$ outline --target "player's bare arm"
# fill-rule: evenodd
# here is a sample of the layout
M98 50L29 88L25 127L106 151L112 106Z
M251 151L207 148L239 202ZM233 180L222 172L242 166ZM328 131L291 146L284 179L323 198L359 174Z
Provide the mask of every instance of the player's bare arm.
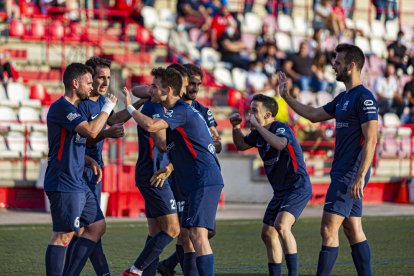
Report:
M275 149L280 151L284 149L287 145L287 138L283 137L280 137L272 133L258 122L254 115L250 114L249 114L247 118L247 120L261 135L270 146Z
M122 123L118 123L111 126L107 129L101 131L95 139L91 138L88 138L87 141L87 146L90 146L95 144L102 140L107 138L111 138L115 139L118 138L123 137L125 133L124 128Z
M111 126L115 124L117 124L121 123L122 124L129 120L132 117L126 109L123 110L116 113L112 113L112 114L108 119L107 124ZM149 99L147 98L143 98L141 99L132 104L136 109L142 108L140 107Z
M241 130L240 127L242 120L239 113L233 113L229 118L230 122L233 126L232 133L234 144L236 145L237 149L243 151L248 149L252 147L244 141L244 135Z
M166 132L166 130L164 129L154 133L151 133L151 137L153 137L154 141L154 145L157 147L160 152L167 152Z
M105 98L105 103L100 113L97 118L89 122L85 121L79 124L74 130L81 135L87 138L95 138L98 136L107 120L109 115L112 111L116 104L117 100L117 99L114 95L110 94L109 93L106 99Z
M307 118L313 123L318 122L324 121L334 118L326 112L321 106L317 108L302 104L291 96L287 88L287 78L284 72L280 71L278 74L279 82L279 89L280 93L283 98L292 109L301 116Z
M89 167L93 170L94 175L97 175L97 179L96 183L98 184L101 181L102 177L102 170L98 163L92 158L86 155L85 156L85 165Z
M151 86L147 85L136 85L138 86L134 86L131 90L132 94L136 97L140 98L141 99L145 98L149 99L151 97L150 90Z
M144 129L149 132L156 132L168 128L168 123L161 119L153 119L146 116L139 111L135 109L132 105L131 93L125 86L123 89L123 93L125 97L124 102L131 114L134 119L138 124L140 126Z
M363 191L365 183L365 176L372 162L378 137L377 138L378 130L378 120L371 120L361 125L362 130L364 138L364 142L362 148L362 157L360 165L355 179L351 187L351 194L353 198L357 199L361 199L363 196Z
M174 168L171 162L165 167L160 169L154 173L150 180L151 185L155 187L162 187L166 179L170 176L174 169Z

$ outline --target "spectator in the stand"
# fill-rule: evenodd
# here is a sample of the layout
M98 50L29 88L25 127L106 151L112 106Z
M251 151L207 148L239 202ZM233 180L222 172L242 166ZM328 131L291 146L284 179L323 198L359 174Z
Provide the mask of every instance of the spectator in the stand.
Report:
M226 32L222 35L218 41L219 52L221 53L222 61L230 63L233 67L237 67L248 70L249 58L243 56L240 52L246 49L244 44L241 40L240 33L236 27L232 25L227 25Z
M332 16L336 18L340 34L341 32L342 34L345 30L345 22L346 18L345 13L345 9L344 9L342 0L335 0L334 3L334 5L332 7Z
M286 15L292 16L293 2L292 0L281 0L277 1L267 0L266 3L265 8L268 14L276 14L276 12L274 12L274 8L276 7L277 13L281 12ZM253 11L253 7L255 0L245 0L244 9L244 13L248 13Z
M8 54L4 53L0 53L0 80L9 98L10 98L8 94L7 86L9 82L13 81L17 81L18 77L17 73L14 69L13 65L9 62L8 58Z
M374 90L376 98L378 103L379 113L382 117L386 113L391 112L396 114L397 107L402 101L401 96L398 92L398 87L397 78L395 74L395 69L394 64L388 63L385 68L383 76L379 76L375 81L374 86Z
M200 29L208 24L210 19L207 10L204 6L201 0L177 0L177 16L183 16L186 22L192 26Z
M327 80L325 76L325 67L327 64L326 56L325 53L321 52L317 52L314 57L312 67L312 71L316 79L315 82L315 90L318 91L327 91L328 84Z
M281 66L281 61L279 57L278 50L275 42L268 41L266 45L266 53L262 56L260 58L264 65L264 72L267 76L269 79L272 86L273 87L277 86L276 85L277 77L276 72L282 69Z
M385 14L385 22L390 21L388 20L393 20L399 16L398 13L398 4L397 0L373 0L373 3L376 9L376 20L381 20L383 14Z
M285 71L289 78L292 78L294 84L298 86L301 91L307 91L316 90L318 87L318 81L312 72L312 68L313 60L308 54L308 41L303 41L300 45L298 53L293 54L289 56L285 62L283 67Z
M407 74L407 70L410 65L414 67L413 59L414 59L411 54L407 51L407 47L405 44L404 32L403 31L399 31L397 35L397 40L392 43L388 46L388 58L387 62L390 63L394 64L394 65L397 70L399 69L403 70L403 74Z
M185 21L183 17L177 17L176 24L176 28L170 32L169 41L169 45L172 49L174 51L179 51L180 55L178 56L183 56L181 55L187 56L191 50L190 45L190 41L188 33L186 30L186 26ZM183 61L178 61L181 62Z
M211 28L210 37L211 46L215 49L219 49L218 41L225 32L228 25L233 25L231 26L237 27L237 23L233 16L230 13L227 7L228 6L222 5L220 9L220 12L213 17Z
M247 74L246 84L247 92L250 100L254 95L259 94L263 94L270 97L274 97L275 93L271 86L268 78L264 72L263 68L264 66L260 59L255 61L251 62L249 70Z
M402 110L401 121L403 124L414 123L414 70L413 72L413 79L407 83L405 85L403 91L403 97L402 95L403 101L400 110Z
M345 11L346 17L347 18L351 19L353 18L353 14L355 7L355 0L342 0L342 5Z
M308 41L309 55L310 57L314 57L317 52L325 52L325 45L324 41L326 36L325 37L324 30L322 29L314 29L314 32L312 38Z
M5 1L1 1L1 11L5 11L7 15L7 20L9 20L15 18L20 18L20 9L18 4L16 4L16 2L12 0L3 0Z
M220 13L221 8L228 5L228 1L226 0L208 0L204 5L207 10L208 14L212 17L213 17Z
M314 11L313 28L316 29L327 29L331 31L336 35L340 35L344 30L344 26L341 20L342 19L332 12L332 5L330 0L322 0L321 2L315 5Z
M116 0L114 5L112 9L116 11L124 11L126 15L120 16L122 15L117 15L111 16L111 19L106 29L112 28L117 20L121 25L121 33L119 37L120 40L125 40L127 31L127 27L126 23L129 18L142 25L144 23L143 18L140 13L142 6L139 0Z
M260 35L256 37L255 50L257 58L258 57L260 57L266 53L267 47L267 43L270 42L274 42L274 31L273 27L269 26L268 24L264 23L262 26L262 31Z

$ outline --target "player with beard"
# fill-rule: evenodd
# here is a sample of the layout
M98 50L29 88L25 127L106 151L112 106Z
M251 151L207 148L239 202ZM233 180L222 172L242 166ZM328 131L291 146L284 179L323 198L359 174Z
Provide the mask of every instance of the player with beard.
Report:
M336 80L345 83L346 90L333 99L333 101L321 107L317 108L301 104L290 95L287 89L287 79L283 72L279 72L279 88L282 96L292 109L302 116L313 122L324 121L335 118L336 122L336 138L334 158L330 175L331 181L326 197L321 225L322 247L319 256L317 275L330 275L338 254L339 244L338 231L342 224L346 236L351 246L351 253L358 275L372 275L372 264L370 248L362 227L362 199L364 195L364 188L368 183L370 175L370 168L373 158L377 141L378 127L378 112L377 103L372 93L362 85L361 74L365 59L363 52L356 46L348 44L340 44L336 46L333 67L336 74Z

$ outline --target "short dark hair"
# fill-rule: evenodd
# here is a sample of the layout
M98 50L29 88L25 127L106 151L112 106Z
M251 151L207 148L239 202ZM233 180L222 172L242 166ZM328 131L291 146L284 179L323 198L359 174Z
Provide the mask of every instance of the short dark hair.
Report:
M182 65L186 68L189 75L189 77L196 76L200 76L200 77L202 81L204 76L202 71L201 68L193 64L189 63Z
M345 54L344 59L346 64L348 65L353 62L357 65L358 70L361 71L364 65L365 59L365 57L363 51L357 46L349 44L342 43L342 44L337 45L335 49L336 53L345 52Z
M187 69L182 65L178 63L172 63L174 64L170 64L166 69L170 69L170 68L174 69L180 73L182 77L189 77L189 74Z
M93 76L93 69L90 67L81 63L71 63L65 70L63 76L63 81L65 89L71 89L73 79L77 79L82 76L88 73L92 74Z
M164 69L166 68L159 67L157 68L152 69L151 74L154 78L158 78L161 80L161 84L162 88L165 88L169 86L172 88L175 96L179 96L181 91L182 85L182 77L180 73L176 70L172 68Z
M253 96L252 101L254 101L261 102L266 109L266 110L271 112L273 117L274 117L277 115L278 111L278 105L274 98L261 94L257 94Z
M94 56L87 60L85 64L93 69L94 73L93 75L97 74L97 68L100 67L105 68L109 68L110 70L111 64L112 62L108 59L107 59Z

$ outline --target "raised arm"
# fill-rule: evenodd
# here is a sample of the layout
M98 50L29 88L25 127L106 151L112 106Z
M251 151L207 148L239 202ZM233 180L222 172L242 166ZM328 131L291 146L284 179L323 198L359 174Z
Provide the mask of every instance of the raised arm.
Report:
M363 191L365 184L365 176L372 162L378 137L377 138L378 132L378 120L371 120L366 122L361 125L362 131L364 137L364 141L361 152L362 154L361 162L354 181L351 188L351 196L356 199L361 199L363 196Z
M280 137L271 132L263 126L259 124L254 115L250 114L247 118L248 122L254 127L271 147L275 149L280 151L284 149L287 145L288 140L284 137Z
M233 113L229 118L231 125L232 123L233 129L232 131L233 141L236 146L238 150L243 151L248 149L252 147L244 141L244 135L241 130L240 127L242 120L239 113Z
M281 95L290 107L297 113L301 116L307 118L313 123L318 122L324 121L334 118L326 112L322 107L315 108L301 103L292 97L289 92L287 88L287 77L283 72L279 72L279 90Z
M111 126L115 124L122 124L129 120L131 117L131 116L127 110L126 107L125 109L116 113L112 113L112 115L108 118L107 123L107 124ZM144 98L139 100L133 104L134 108L139 109L148 99L149 98Z

